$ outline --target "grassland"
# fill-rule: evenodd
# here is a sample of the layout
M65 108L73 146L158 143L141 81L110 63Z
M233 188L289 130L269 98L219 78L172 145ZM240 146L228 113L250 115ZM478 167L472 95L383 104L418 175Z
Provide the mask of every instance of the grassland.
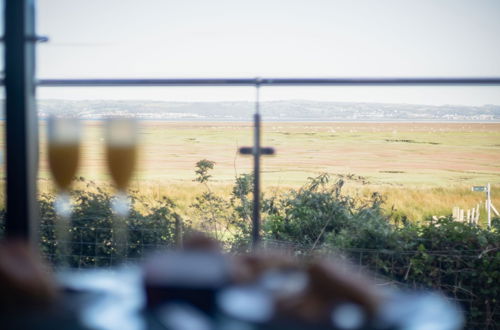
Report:
M263 159L263 184L266 192L270 193L300 186L309 177L324 172L347 178L347 191L352 194L365 195L377 190L387 197L386 207L407 215L412 219L419 219L427 215L440 215L450 213L453 206L469 208L484 201L484 194L470 192L471 185L482 185L490 182L493 186L494 205L500 206L500 124L491 123L375 123L276 122L265 124L263 128L263 144L275 147L277 155ZM251 159L237 154L238 147L252 144L252 132L251 123L206 122L143 122L140 134L141 148L141 158L133 186L153 199L165 194L173 198L186 212L195 195L199 194L204 188L193 182L195 162L204 158L217 162L213 174L213 189L228 194L236 174L251 172ZM85 127L82 148L82 162L79 175L98 182L108 182L103 152L104 144L102 122L87 121ZM42 190L51 189L45 150L45 123L41 122L40 186Z

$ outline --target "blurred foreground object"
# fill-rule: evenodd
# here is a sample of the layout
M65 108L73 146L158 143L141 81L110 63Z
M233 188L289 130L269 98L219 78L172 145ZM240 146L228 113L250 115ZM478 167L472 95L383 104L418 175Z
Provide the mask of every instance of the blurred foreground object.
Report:
M48 268L45 267L40 257L31 248L26 241L17 240L15 241L7 241L0 243L0 308L2 311L9 310L14 310L22 308L43 307L55 301L58 295L58 291Z
M408 292L378 287L343 263L325 259L299 259L276 252L241 255L222 254L217 243L196 233L185 240L185 250L156 252L142 266L125 265L119 268L95 269L58 272L57 286L41 261L24 242L4 242L0 248L0 329L110 329L125 330L168 329L175 330L282 329L303 330L307 329L368 330L422 329L457 330L463 328L463 317L456 305L440 295L428 292Z
M463 318L458 308L443 297L435 294L395 292L381 289L344 263L325 259L300 260L278 252L243 255L224 255L217 248L217 244L206 237L196 235L186 240L185 251L172 251L156 254L147 261L144 268L144 282L147 304L153 315L164 327L171 329L186 329L196 324L199 329L217 329L221 324L234 326L244 324L246 329L437 329L449 330L460 329L463 325Z

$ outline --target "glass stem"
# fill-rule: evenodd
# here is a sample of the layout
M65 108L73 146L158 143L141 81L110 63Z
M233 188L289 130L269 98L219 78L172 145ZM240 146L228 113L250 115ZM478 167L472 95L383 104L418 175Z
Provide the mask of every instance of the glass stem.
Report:
M55 240L57 243L57 247L58 253L60 257L59 263L61 268L66 268L70 267L71 249L70 220L71 210L70 195L66 192L62 192L57 195L54 204L54 208L56 213L55 234Z
M111 205L112 210L114 214L113 221L113 234L114 244L116 248L116 256L119 262L127 261L126 260L128 256L127 249L128 251L127 242L128 238L127 225L127 218L129 214L131 204L129 196L123 191L119 191L112 200Z
M69 219L71 215L72 210L71 203L71 199L69 193L66 191L61 191L56 197L54 203L54 208L57 215L62 218Z

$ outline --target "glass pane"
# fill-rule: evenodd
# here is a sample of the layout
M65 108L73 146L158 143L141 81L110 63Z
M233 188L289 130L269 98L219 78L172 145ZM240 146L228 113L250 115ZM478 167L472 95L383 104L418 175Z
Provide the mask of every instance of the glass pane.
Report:
M276 148L276 156L263 156L262 191L263 247L282 247L292 254L303 256L336 252L373 273L379 283L407 287L431 286L462 302L472 325L481 324L498 316L498 308L491 312L490 299L476 276L494 262L498 230L487 230L486 191L491 186L492 206L499 206L500 115L498 87L463 87L262 88L263 145ZM38 78L201 77L311 77L500 76L498 37L500 31L499 4L489 1L474 3L460 0L404 2L385 0L374 3L345 1L254 1L245 3L219 0L207 2L39 0L38 33L49 36L51 42L39 46ZM181 231L200 230L219 240L227 251L247 251L250 234L252 159L237 153L238 147L252 145L251 119L254 93L252 88L44 88L39 90L41 141L40 202L42 209L42 250L57 266L66 263L73 267L109 266L123 260L136 261L151 249L179 244ZM53 211L54 188L49 171L45 120L49 114L77 117L83 122L82 162L72 190L73 206L68 256L58 250L57 220ZM127 220L114 216L111 207L115 190L106 169L106 117L127 116L141 119L139 163L128 192L132 199L132 210ZM126 224L125 229L116 226L116 221ZM125 248L125 259L118 252Z

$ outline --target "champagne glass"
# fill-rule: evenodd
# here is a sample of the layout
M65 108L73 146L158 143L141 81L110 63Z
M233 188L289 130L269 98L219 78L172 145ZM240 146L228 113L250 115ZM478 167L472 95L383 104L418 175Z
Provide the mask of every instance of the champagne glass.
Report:
M48 159L50 171L57 189L57 194L54 203L54 208L59 220L56 223L56 234L63 257L68 256L69 248L69 221L71 213L71 203L69 191L72 181L78 169L81 132L80 122L76 119L72 118L62 118L50 117L48 121Z
M126 240L127 238L125 222L130 210L131 203L126 191L135 169L137 157L138 124L136 120L128 118L114 118L108 120L106 124L106 151L108 168L117 191L111 202L111 207L113 212L116 216L114 220L114 232L118 255L123 256L126 249Z

